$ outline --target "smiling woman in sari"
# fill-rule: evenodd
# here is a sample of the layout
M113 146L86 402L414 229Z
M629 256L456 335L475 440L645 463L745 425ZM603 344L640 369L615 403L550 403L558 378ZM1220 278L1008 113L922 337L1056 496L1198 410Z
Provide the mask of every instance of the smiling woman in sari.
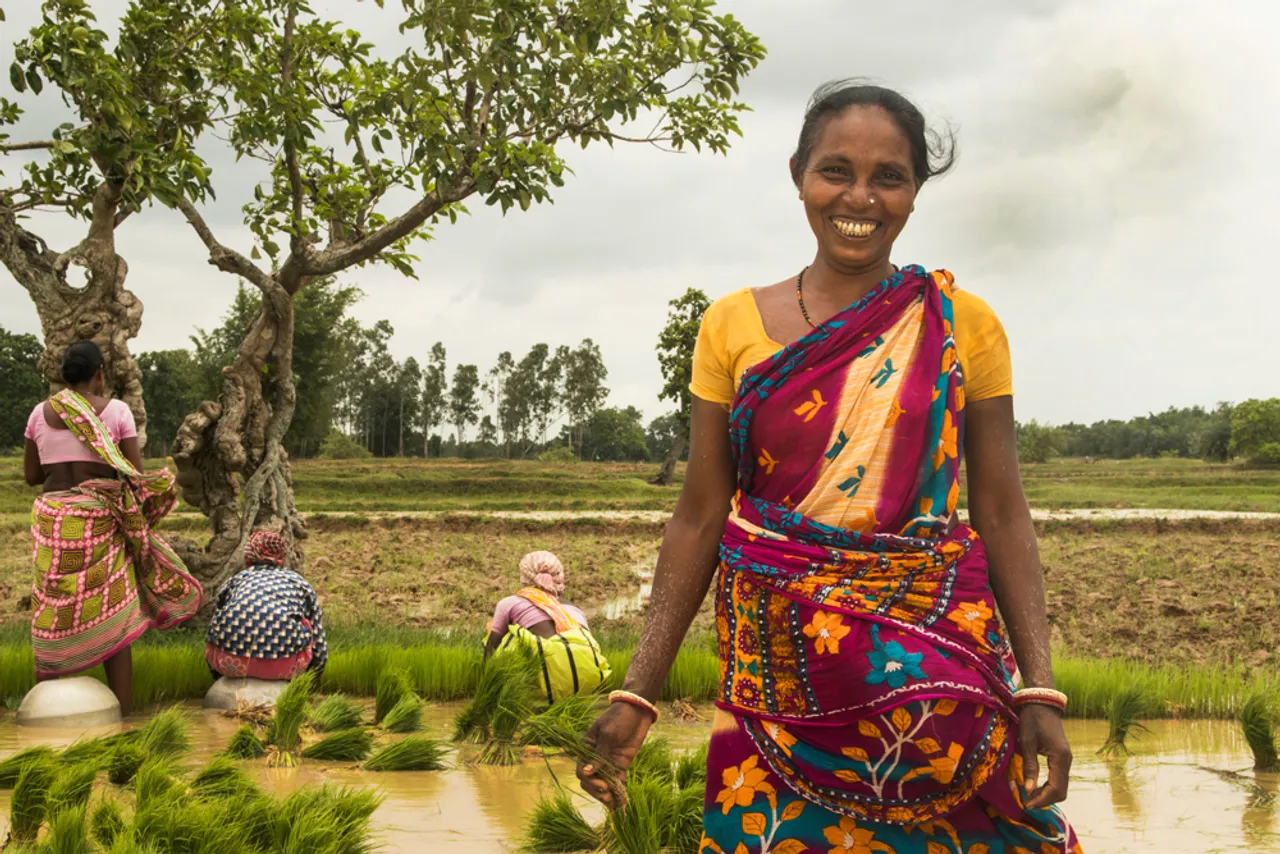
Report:
M1038 854L1078 852L1075 834L1053 804L1065 798L1070 755L1061 720L1066 698L1054 690L1042 582L1033 529L1018 474L1008 350L1001 325L983 301L957 287L950 272L893 266L889 255L925 181L951 165L945 140L928 134L920 111L895 91L853 83L819 89L806 115L790 170L818 245L812 264L777 285L729 294L706 313L694 359L692 453L686 484L663 544L644 633L623 687L586 737L604 761L625 769L657 716L656 702L678 647L714 575L722 679L710 750L702 849L727 854L870 854ZM610 806L618 806L596 762L578 767L585 788ZM962 454L966 455L972 528L957 521ZM1039 756L1048 756L1047 782L1039 784Z

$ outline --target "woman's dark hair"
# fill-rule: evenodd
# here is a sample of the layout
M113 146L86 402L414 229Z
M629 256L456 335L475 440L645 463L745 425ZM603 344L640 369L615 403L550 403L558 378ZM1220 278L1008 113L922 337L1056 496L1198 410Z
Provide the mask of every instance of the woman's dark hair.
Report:
M798 185L819 134L828 118L841 114L848 108L860 106L879 107L889 114L905 134L910 144L913 170L918 185L949 170L956 160L955 133L949 128L942 132L929 128L921 111L908 99L896 91L854 78L824 83L812 95L806 110L794 159L792 178Z
M104 358L98 346L91 340L81 340L70 345L64 353L61 368L62 379L68 386L75 386L91 380L104 366Z

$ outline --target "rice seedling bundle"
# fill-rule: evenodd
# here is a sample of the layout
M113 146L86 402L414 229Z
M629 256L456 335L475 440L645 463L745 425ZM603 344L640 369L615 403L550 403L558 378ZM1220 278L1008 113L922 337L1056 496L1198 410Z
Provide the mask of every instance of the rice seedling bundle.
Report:
M252 727L246 725L240 727L233 736L224 754L235 759L253 759L263 756L266 752L266 744L257 734Z
M78 765L88 763L92 763L101 768L109 758L115 746L120 741L117 737L80 740L61 751L58 755L59 764L70 765Z
M1275 730L1276 714L1275 698L1262 693L1256 693L1248 698L1242 706L1239 718L1246 739L1254 758L1254 771L1273 772L1280 771L1280 757L1277 753Z
M447 750L441 742L426 736L410 736L404 739L390 744L380 749L364 763L364 769L372 771L443 771L448 767L445 761Z
M395 733L406 733L415 732L421 729L424 703L416 694L411 692L405 694L400 700L386 715L382 721L382 725L387 731Z
M660 854L667 833L666 829L672 818L673 788L657 779L632 781L627 787L627 800L625 806L608 814L604 829L605 849L611 854Z
M86 810L84 804L77 807L64 809L50 815L48 830L40 849L41 854L90 854L90 848Z
M46 810L50 817L56 816L60 811L84 807L91 795L98 771L97 765L92 763L83 764L60 769L49 790Z
M310 692L313 680L313 673L307 672L292 680L276 700L274 714L267 733L269 742L280 750L286 757L297 751L301 742L301 728L307 717Z
M329 696L311 711L310 724L319 732L332 732L349 729L360 725L363 717L362 710L351 699L341 694L334 694Z
M114 846L116 841L123 833L126 826L122 811L119 806L114 800L103 799L94 810L90 819L90 832L92 837L102 849L110 849Z
M1146 714L1152 703L1141 688L1131 687L1113 697L1108 709L1109 735L1097 754L1106 757L1121 757L1130 755L1129 739L1139 733L1148 731L1138 720Z
M541 746L552 746L539 744L535 734L542 723L548 723L569 732L583 736L599 714L600 698L595 695L584 695L565 698L554 703L550 707L533 718L526 725L521 739L523 743Z
M412 686L406 671L399 667L387 667L378 675L375 694L375 724L381 724L384 718L407 696L412 694Z
M540 670L535 653L521 646L517 646L492 657L485 665L478 683L474 699L455 719L454 740L482 742L492 739L513 740L520 723L532 716L534 706L538 699L537 683ZM513 727L512 719L518 719Z
M702 788L677 788L670 796L671 807L663 838L663 848L670 854L699 854L703 830L704 793Z
M56 765L47 760L37 760L26 765L21 772L14 788L10 810L10 833L13 840L19 843L34 842L46 816L48 796L57 775Z
M156 715L140 730L136 740L139 745L151 755L172 755L190 750L190 740L188 730L188 721L183 711L178 707L171 707Z
M360 729L351 729L331 734L318 742L309 746L302 751L303 758L327 761L360 761L366 759L372 751L373 739L367 731Z
M660 737L653 737L645 740L633 759L627 773L628 779L637 783L648 780L656 780L669 786L674 784L673 761L669 741Z
M232 758L224 755L213 759L195 777L189 786L194 793L208 797L232 797L242 795L252 795L258 792L257 786Z
M175 768L171 762L164 757L148 757L135 776L134 785L137 809L140 811L155 802L163 800L177 788L178 782L175 778Z
M36 762L52 761L55 755L54 751L46 746L36 746L19 751L11 756L0 762L0 789L6 790L14 788L22 772L27 766Z
M381 802L381 796L370 790L327 786L300 789L285 799L279 810L279 820L273 832L280 845L277 850L288 852L333 852L337 854L362 854L373 849L369 824L371 816Z
M569 854L573 852L596 851L601 845L601 834L589 825L568 796L561 790L539 800L526 821L523 849L532 854Z
M533 743L558 750L579 764L593 764L597 769L597 776L608 786L616 801L621 802L625 797L625 790L621 781L621 771L592 748L587 745L579 735L555 722L536 719L530 723L526 736L535 739Z

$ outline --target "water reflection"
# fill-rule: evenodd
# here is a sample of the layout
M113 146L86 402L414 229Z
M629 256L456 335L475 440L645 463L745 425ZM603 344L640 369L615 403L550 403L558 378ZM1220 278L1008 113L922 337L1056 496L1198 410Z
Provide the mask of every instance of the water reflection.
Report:
M1127 761L1120 760L1108 762L1108 779L1111 802L1115 815L1131 829L1140 829L1143 823L1143 814L1141 802Z

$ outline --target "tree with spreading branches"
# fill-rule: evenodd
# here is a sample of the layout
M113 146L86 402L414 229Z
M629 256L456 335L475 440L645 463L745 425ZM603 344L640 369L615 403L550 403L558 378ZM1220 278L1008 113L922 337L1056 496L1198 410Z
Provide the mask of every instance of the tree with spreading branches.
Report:
M701 290L690 288L680 297L670 302L667 323L660 334L657 348L658 358L664 382L659 398L677 404L675 434L661 469L651 482L658 485L668 485L672 482L677 464L684 452L688 441L691 415L692 395L689 388L692 378L692 359L703 317L711 302Z

